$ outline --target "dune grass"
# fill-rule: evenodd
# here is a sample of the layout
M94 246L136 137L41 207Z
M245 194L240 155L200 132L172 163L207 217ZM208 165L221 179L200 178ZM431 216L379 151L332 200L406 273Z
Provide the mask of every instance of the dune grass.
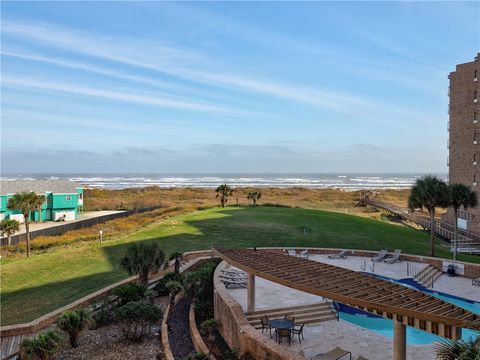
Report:
M349 248L359 248L372 250L401 248L405 253L426 255L428 250L428 235L415 229L361 217L309 209L259 206L255 208L229 207L224 209L213 208L173 217L152 224L134 233L119 239L102 243L80 243L61 248L55 248L43 253L38 253L29 258L16 258L1 260L1 320L3 325L30 321L44 314L128 276L119 266L119 261L131 241L157 241L166 252L208 249L215 244L231 247L256 246L298 246ZM437 255L442 258L451 256L446 246L439 241L437 245ZM461 255L462 260L480 262L480 257Z

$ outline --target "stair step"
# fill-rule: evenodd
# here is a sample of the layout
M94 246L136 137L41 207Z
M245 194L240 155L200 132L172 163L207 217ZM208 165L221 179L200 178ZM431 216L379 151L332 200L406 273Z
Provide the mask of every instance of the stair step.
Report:
M302 305L292 307L288 307L269 309L255 311L246 313L247 317L249 316L258 315L263 315L268 314L274 312L281 312L285 313L294 312L297 310L308 309L318 307L330 307L328 306L330 305L325 302L320 302L322 303L316 303L312 304Z
M260 319L262 316L266 315L270 318L283 318L287 314L294 316L299 316L304 314L315 313L321 313L328 312L326 313L333 311L328 305L323 307L316 307L308 308L297 310L291 310L287 309L275 310L275 309L264 314L247 315L248 320Z
M295 320L296 323L302 323L307 325L316 324L327 321L336 320L336 316L333 314L323 316L319 317L308 317L296 319ZM251 325L256 329L261 329L261 323L251 323L250 321L250 325Z
M323 316L327 316L332 314L332 309L327 309L329 310L324 310L305 312L301 314L294 313L290 313L288 314L292 316L297 320L301 318L319 316L319 317ZM280 319L284 318L285 314L286 313L275 313L273 314L269 314L267 315L270 320L275 319ZM261 317L255 317L253 318L247 318L247 320L251 323L260 323L261 321Z

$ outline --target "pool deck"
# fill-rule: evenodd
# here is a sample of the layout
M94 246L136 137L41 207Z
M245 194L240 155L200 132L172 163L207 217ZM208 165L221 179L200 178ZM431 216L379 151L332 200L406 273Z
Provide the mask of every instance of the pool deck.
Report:
M311 356L326 352L337 346L352 352L354 360L361 355L370 360L384 360L393 358L393 339L386 337L343 320L338 321L332 320L318 324L306 325L304 329L305 338L300 345L297 337L293 340L289 349L298 353L302 352L306 356ZM318 303L322 299L316 296L286 287L257 277L256 284L256 310L261 310ZM350 256L346 259L330 259L325 255L312 255L309 259L350 269L356 271L372 272L378 275L399 279L407 278L406 269L406 263L402 262L393 264L375 263L375 269L370 268L372 263L369 258ZM460 277L450 277L443 275L434 283L434 290L451 294L478 301L480 300L480 289L471 285L471 280ZM435 343L426 345L407 345L407 358L413 360L422 359L426 360L435 359ZM242 307L246 312L247 302L247 289L231 289L230 294ZM428 265L421 263L411 263L420 270ZM269 336L267 333L262 336Z

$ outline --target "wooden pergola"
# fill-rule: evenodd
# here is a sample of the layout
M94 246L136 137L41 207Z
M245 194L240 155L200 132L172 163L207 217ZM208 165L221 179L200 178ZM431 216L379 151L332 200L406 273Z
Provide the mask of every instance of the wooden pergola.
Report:
M216 247L212 250L225 261L249 274L248 293L248 311L255 311L255 275L285 286L353 306L389 319L394 320L394 350L395 360L406 360L406 329L407 325L450 339L457 339L461 337L461 328L480 330L480 316L464 309L415 289L409 288L377 277L347 269L302 258L287 256L271 250L233 249L227 249Z

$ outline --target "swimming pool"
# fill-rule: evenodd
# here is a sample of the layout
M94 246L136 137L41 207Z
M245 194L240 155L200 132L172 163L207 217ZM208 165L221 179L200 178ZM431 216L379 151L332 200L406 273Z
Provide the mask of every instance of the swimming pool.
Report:
M375 332L386 337L393 338L393 321L340 303L340 309L339 314L341 319L356 325ZM409 287L416 288L431 295L466 309L476 314L480 314L480 303L448 294L430 290L414 282L410 279L395 280L390 278L369 274L375 276ZM441 341L443 338L427 332L408 326L407 327L407 344L420 345L430 344L437 341ZM467 340L480 336L480 332L468 329L462 329L462 339Z

